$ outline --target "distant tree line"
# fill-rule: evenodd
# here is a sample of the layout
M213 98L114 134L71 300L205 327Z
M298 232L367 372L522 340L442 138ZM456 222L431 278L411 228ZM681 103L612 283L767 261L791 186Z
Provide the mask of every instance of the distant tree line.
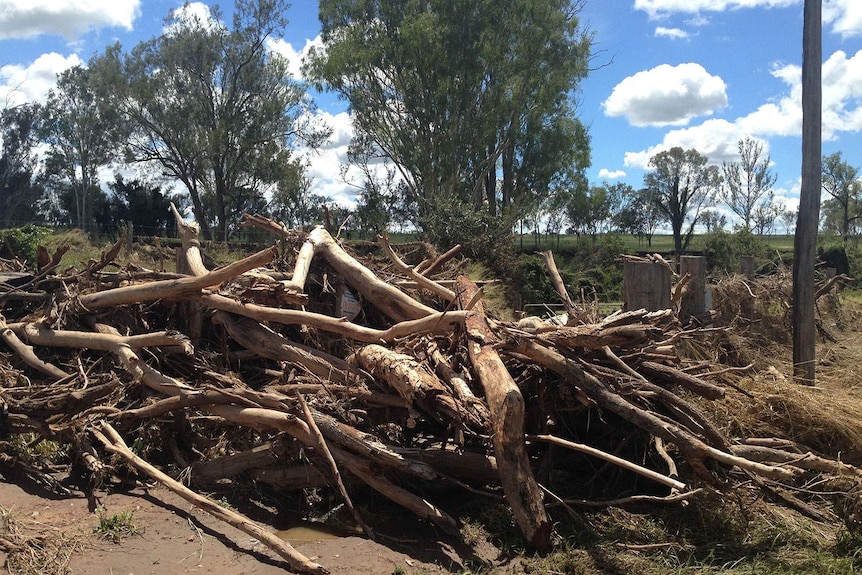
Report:
M86 63L61 73L45 104L27 103L0 111L0 227L30 222L106 231L127 218L148 229L169 231L168 201L192 213L206 238L221 240L231 237L242 212L263 213L298 228L325 221L370 234L382 229L413 230L442 245L464 243L469 253L487 255L508 244L514 231L595 237L608 232L632 233L649 244L657 229L671 229L676 253L686 249L696 228L723 229L731 215L739 228L767 235L780 225L789 233L796 218L774 194L775 177L761 141L746 138L738 142L739 161L717 165L695 149L672 148L654 155L640 189L621 183L591 184L584 175L590 164L590 136L577 115L577 91L590 66L593 37L578 21L583 2L572 0L433 0L427 2L320 0L323 47L312 51L303 68L308 85L291 76L287 61L269 47L288 24L286 0L237 0L229 23L215 7L206 21L181 8L168 15L162 34L127 50L116 43ZM347 158L360 175L355 208L348 210L329 197L315 195L307 161L297 152L300 147L313 150L326 142L332 130L315 119L311 88L335 92L350 106L355 132ZM837 153L823 159L823 229L848 239L860 233L860 174Z

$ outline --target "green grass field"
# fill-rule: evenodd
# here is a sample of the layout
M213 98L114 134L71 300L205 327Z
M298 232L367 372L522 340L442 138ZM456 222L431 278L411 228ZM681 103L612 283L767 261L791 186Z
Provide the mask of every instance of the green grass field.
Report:
M543 235L538 240L534 235L515 236L515 245L524 249L559 250L571 249L580 243L587 244L591 242L592 238L583 236L579 238L574 235L548 236ZM663 253L673 252L673 235L658 235L653 236L651 243L628 234L619 234L615 236L622 240L627 251L633 253L640 252ZM772 248L781 251L792 251L795 238L791 235L768 235L759 237ZM704 235L695 235L688 247L688 251L699 251L703 249Z

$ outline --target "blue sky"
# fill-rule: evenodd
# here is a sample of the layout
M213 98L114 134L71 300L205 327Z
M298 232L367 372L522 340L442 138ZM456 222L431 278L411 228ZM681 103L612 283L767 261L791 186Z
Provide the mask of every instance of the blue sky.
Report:
M640 188L647 162L653 154L673 146L694 147L717 163L735 160L736 142L747 135L762 141L768 148L777 177L776 192L792 209L798 204L801 146L800 72L803 0L586 0L580 19L594 34L594 69L583 83L578 112L590 129L593 152L588 178L594 183L621 181ZM57 72L86 60L116 40L127 49L160 33L165 16L183 3L172 0L0 0L0 102L11 105L30 100L42 101ZM862 168L862 0L824 0L823 12L824 154L840 150L849 163ZM334 129L333 138L321 153L312 158L313 191L351 204L358 188L341 180L339 168L352 132L343 104L331 96L318 97L321 113ZM297 62L318 36L317 1L296 0L288 13L291 25L270 46ZM203 12L215 2L193 3L190 9ZM221 4L228 11L232 3Z

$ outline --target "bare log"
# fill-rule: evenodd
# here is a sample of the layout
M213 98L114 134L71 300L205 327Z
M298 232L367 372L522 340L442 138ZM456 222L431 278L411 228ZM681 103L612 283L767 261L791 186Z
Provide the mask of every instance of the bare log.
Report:
M458 533L457 523L451 516L426 500L396 485L387 479L367 461L351 454L333 445L332 450L337 459L349 472L358 477L368 485L391 500L412 511L418 516L432 521L447 533L454 535Z
M126 286L83 295L79 297L78 302L84 309L92 310L129 304L150 302L162 299L183 299L199 296L202 289L219 284L245 272L272 261L277 254L274 246L201 276L184 277L180 279L151 282L145 284Z
M169 490L210 514L260 541L288 562L291 567L303 573L322 575L329 572L326 568L312 561L297 551L287 542L259 526L246 517L232 510L220 506L211 500L196 493L171 478L136 455L129 449L119 434L107 423L103 421L98 430L92 430L96 436L110 452L118 456L137 469L162 484Z
M321 314L297 310L281 309L240 302L220 295L208 294L200 298L201 303L213 308L262 321L270 321L290 325L303 325L346 336L365 343L386 343L408 336L429 333L451 333L453 328L463 323L466 313L458 311L437 312L422 318L400 322L385 330L370 328L352 323L343 318L336 318Z
M557 267L553 255L552 251L548 250L541 253L549 272L552 283L559 297L563 304L570 319L575 318L578 314L578 310L570 297Z
M422 411L436 418L449 420L462 425L472 418L437 377L426 370L424 366L411 357L378 345L371 344L355 352L352 357L356 364L376 378L384 381L399 393L404 399L416 404ZM482 422L472 421L475 426Z
M457 244L444 253L417 266L416 271L421 274L427 277L435 273L447 262L459 254L460 254L463 248L461 244Z
M56 379L60 379L70 376L67 372L52 364L41 360L35 353L32 347L21 341L14 331L7 326L5 318L0 314L0 338L29 366L39 371Z
M533 475L524 441L524 427L525 405L520 391L493 346L496 338L487 322L482 301L477 301L465 323L468 349L472 365L484 389L491 416L493 446L504 492L518 524L530 545L539 548L550 546L551 522L544 508L542 492ZM480 290L468 278L461 276L456 281L456 291L460 306L467 309Z
M302 291L312 257L319 254L323 255L331 267L340 274L343 279L382 312L396 322L420 318L433 314L435 310L418 302L396 288L380 280L376 275L341 248L324 227L318 226L308 234L306 241L298 254L291 285ZM241 225L252 225L266 229L283 237L287 234L286 228L260 216L250 216L246 214Z
M650 376L666 383L683 387L690 391L708 399L716 400L724 398L725 394L724 388L705 381L697 377L669 366L649 361L645 361L640 364L639 369L646 375Z
M602 459L629 471L636 473L678 491L683 491L687 489L686 484L667 476L592 447L587 445L569 441L552 435L528 435L527 439L533 441L540 441L550 443L564 447Z
M600 349L606 346L613 346L619 348L631 348L643 345L655 339L660 332L660 330L650 325L629 325L606 327L599 325L580 325L578 326L541 327L535 332L542 341L560 347L594 349Z
M231 336L244 347L254 351L264 357L278 361L286 361L296 365L323 379L347 384L367 380L367 375L342 359L301 344L290 341L257 322L251 319L234 316L230 314L221 314L218 318Z

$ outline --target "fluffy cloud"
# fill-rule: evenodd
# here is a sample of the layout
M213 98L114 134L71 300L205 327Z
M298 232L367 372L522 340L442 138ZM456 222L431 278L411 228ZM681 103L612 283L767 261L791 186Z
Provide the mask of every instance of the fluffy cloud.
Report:
M60 35L70 40L89 30L107 27L122 27L131 30L133 22L140 12L140 0L0 0L0 39L21 38L28 38L46 34Z
M746 136L764 139L772 137L800 136L802 123L801 92L801 68L797 65L787 65L774 68L771 74L786 84L786 91L777 98L760 106L752 112L734 120L710 119L699 125L668 132L661 143L644 150L625 153L625 166L646 168L649 160L655 153L676 146L696 149L716 162L736 159L736 142ZM823 99L822 136L825 141L834 140L843 132L862 133L862 49L851 57L841 50L834 53L824 62L822 69Z
M622 170L614 170L612 171L606 168L599 169L598 175L599 179L607 180L611 180L620 179L626 177L626 172Z
M312 183L311 193L331 198L338 203L345 206L354 207L357 195L361 189L360 176L355 168L350 170L342 177L342 165L346 164L348 147L353 134L353 129L351 117L347 112L332 114L325 112L318 112L316 119L324 122L332 128L333 132L328 142L316 150L302 149L298 152L308 161L309 166L308 175L311 179Z
M711 161L719 163L724 160L733 160L738 158L737 151L737 141L746 136L736 124L720 119L711 119L697 126L668 132L661 143L644 150L636 152L626 152L624 158L625 166L646 169L650 158L657 153L675 147L692 148L709 157Z
M666 37L672 39L687 39L690 35L685 31L678 28L669 28L660 26L655 29L654 35L657 37Z
M7 106L13 106L28 102L44 102L47 96L48 91L56 85L56 75L71 67L83 64L76 54L66 57L56 53L48 53L41 56L28 66L14 65L7 65L0 67L0 102Z
M800 4L802 0L635 0L634 8L648 13L651 18L662 16L672 13L689 13L694 14L704 11L721 11L744 8L770 8L785 7ZM843 0L848 3L856 0Z
M625 116L633 126L684 126L695 117L713 114L715 110L727 105L726 85L720 77L711 75L698 63L686 63L676 66L664 64L628 77L615 86L610 96L601 104L607 116Z
M306 39L306 43L301 50L296 50L290 43L283 39L268 39L268 47L271 51L279 54L285 58L289 63L289 69L293 77L299 79L303 79L301 68L303 60L312 48L323 49L323 44L319 34L314 40Z
M832 32L839 34L844 38L862 35L862 4L857 0L827 0L823 3L822 12L823 21L832 25Z

